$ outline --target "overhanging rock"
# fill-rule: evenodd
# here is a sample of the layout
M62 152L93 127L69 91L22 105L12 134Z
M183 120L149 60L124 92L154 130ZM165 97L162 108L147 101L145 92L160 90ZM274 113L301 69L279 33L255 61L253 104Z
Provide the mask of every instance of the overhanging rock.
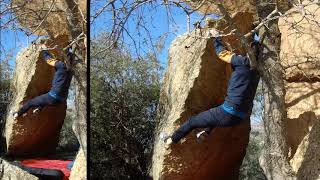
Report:
M14 11L21 26L25 28L30 32L36 35L48 35L54 37L61 35L66 35L70 36L70 30L68 26L68 18L67 13L68 3L73 6L76 6L71 11L77 11L77 10L81 11L83 17L72 17L79 19L79 23L86 16L87 12L87 0L81 0L77 1L77 4L73 4L73 1L59 0L51 1L53 0L34 0L30 1L20 0L12 0L13 5L20 8L14 8Z
M319 151L320 145L319 141L320 133L320 83L320 36L319 25L314 21L309 19L320 19L320 12L319 5L307 1L303 1L305 11L309 12L304 16L300 13L300 9L293 8L288 11L288 16L281 17L278 22L281 35L281 44L280 61L284 70L285 98L287 117L285 120L286 142L288 146L288 156L293 170L296 174L298 180L311 179L319 179L320 169L319 159L320 155Z
M190 133L184 140L177 144L173 144L167 150L159 138L160 131L171 133L179 127L186 120L193 115L209 109L222 103L226 94L227 83L231 72L230 66L220 61L215 54L213 45L211 40L200 38L200 30L196 30L191 33L180 36L172 42L169 53L169 60L168 65L160 95L160 99L157 119L159 124L156 129L154 150L152 162L152 179L177 180L218 179L238 179L239 169L246 151L249 138L250 126L248 119L241 124L231 128L216 128L205 142L200 144L196 143L194 133ZM246 24L244 32L248 32L251 28L251 21L246 22L242 19L241 23ZM229 42L231 45L235 42ZM224 38L226 40L231 38Z
M66 104L62 104L55 106L47 106L38 114L33 114L30 109L25 116L21 116L16 120L14 120L11 113L16 111L28 100L32 98L48 92L51 87L51 83L54 72L54 68L50 66L41 58L40 53L39 46L32 45L22 50L17 56L12 86L14 96L9 107L9 113L6 120L6 126L5 133L8 153L12 155L26 155L37 154L37 155L54 151L57 145L60 131L66 114Z
M286 81L293 82L320 82L320 32L319 23L318 23L309 19L319 20L320 16L320 10L319 5L312 3L308 1L303 1L305 4L305 9L308 13L304 16L300 13L300 9L293 8L288 11L288 15L280 18L278 23L281 34L281 49L280 53L281 65L283 66L285 75L284 77Z
M249 13L256 14L256 1L252 0L224 0L223 3L224 6L228 12L232 14L238 12L245 12ZM216 14L220 14L220 12L217 6L216 6L214 2L199 0L184 0L187 4L191 6L191 8L195 9L199 12L203 13L204 14L212 13Z

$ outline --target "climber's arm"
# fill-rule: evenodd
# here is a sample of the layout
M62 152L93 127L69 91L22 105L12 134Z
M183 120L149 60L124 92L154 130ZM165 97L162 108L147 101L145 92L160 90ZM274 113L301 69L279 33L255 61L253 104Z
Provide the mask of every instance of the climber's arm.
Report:
M227 50L226 49L222 42L222 41L221 37L216 37L218 38L214 38L214 43L215 51L217 55L219 58L220 59L225 62L230 63L232 58L235 54Z
M227 50L226 49L222 42L221 38L219 37L218 37L214 39L214 45L217 56L223 61L229 63L231 63L233 67L238 66L246 66L250 65L250 63L247 57L240 55L236 55L236 54L231 52Z

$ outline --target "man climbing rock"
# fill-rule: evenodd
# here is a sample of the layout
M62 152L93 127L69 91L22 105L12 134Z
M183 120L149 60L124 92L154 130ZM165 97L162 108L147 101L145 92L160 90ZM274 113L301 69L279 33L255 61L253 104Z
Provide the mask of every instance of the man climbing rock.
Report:
M46 106L50 106L62 103L66 103L65 102L67 98L70 85L73 76L72 72L65 62L54 59L45 45L44 45L40 48L42 48L42 52L41 53L43 57L47 64L55 68L55 72L54 77L52 82L52 86L51 90L47 93L36 97L32 99L27 101L17 112L13 113L14 120L15 119L21 116L26 113L29 109L34 108L35 108L33 112L34 113L36 113ZM70 64L71 64L73 59L73 55L70 48L68 48L67 51L67 61L68 59Z
M195 128L205 128L205 130L197 134L197 138L199 138L210 133L213 128L218 127L227 127L234 126L240 123L245 119L249 119L253 105L253 102L260 77L256 69L251 69L249 60L246 56L237 55L226 49L218 32L211 29L210 33L214 38L214 45L217 56L223 61L230 64L233 71L229 80L227 92L224 103L221 105L200 113L190 118L179 127L171 136L164 132L160 133L160 139L164 141L168 145L172 143L177 143ZM257 43L252 43L255 49L257 49Z

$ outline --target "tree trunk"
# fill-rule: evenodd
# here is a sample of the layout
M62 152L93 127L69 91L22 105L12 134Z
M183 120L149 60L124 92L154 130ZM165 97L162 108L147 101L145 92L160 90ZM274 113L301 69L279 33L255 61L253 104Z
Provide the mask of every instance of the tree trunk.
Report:
M282 71L282 67L280 64L279 54L280 48L280 33L278 27L278 20L274 20L269 23L269 30L262 28L259 33L265 41L263 41L264 47L262 53L260 53L259 62L259 70L262 78L264 89L263 91L265 103L264 122L265 137L264 138L265 146L260 157L260 164L266 176L270 180L287 180L296 179L287 158L288 150L284 128L284 120L286 117L286 112L284 100L285 91Z
M81 13L79 10L78 4L73 0L65 0L67 7L66 11L68 23L68 28L71 35L73 41L77 39L82 34L85 36L84 40L79 41L75 44L77 44L77 48L76 55L81 58L73 68L74 72L74 76L76 81L76 87L75 89L76 93L75 97L76 115L76 119L73 123L72 127L75 134L80 144L80 145L84 152L85 157L87 157L87 97L87 59L86 36L85 38L86 32L86 23L82 19Z
M75 73L76 85L75 92L76 90L75 98L76 116L76 120L74 120L72 127L75 134L80 144L80 145L84 152L85 156L87 156L87 104L87 75L86 70L87 67L85 63L82 63L77 65L74 69Z

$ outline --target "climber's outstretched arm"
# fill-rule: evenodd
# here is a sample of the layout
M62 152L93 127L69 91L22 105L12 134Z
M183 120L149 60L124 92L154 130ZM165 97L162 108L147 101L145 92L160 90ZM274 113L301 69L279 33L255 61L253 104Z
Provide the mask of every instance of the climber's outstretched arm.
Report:
M237 54L230 52L232 51L228 51L224 45L223 45L221 37L218 37L214 39L214 45L216 53L219 58L220 59L225 62L230 63L235 67L236 66L249 66L250 64L250 63L247 57L240 55L235 55Z
M218 38L214 38L214 43L215 51L217 55L219 58L220 59L225 62L230 63L231 63L232 56L235 55L235 54L227 50L225 46L223 45L221 37L216 37Z

